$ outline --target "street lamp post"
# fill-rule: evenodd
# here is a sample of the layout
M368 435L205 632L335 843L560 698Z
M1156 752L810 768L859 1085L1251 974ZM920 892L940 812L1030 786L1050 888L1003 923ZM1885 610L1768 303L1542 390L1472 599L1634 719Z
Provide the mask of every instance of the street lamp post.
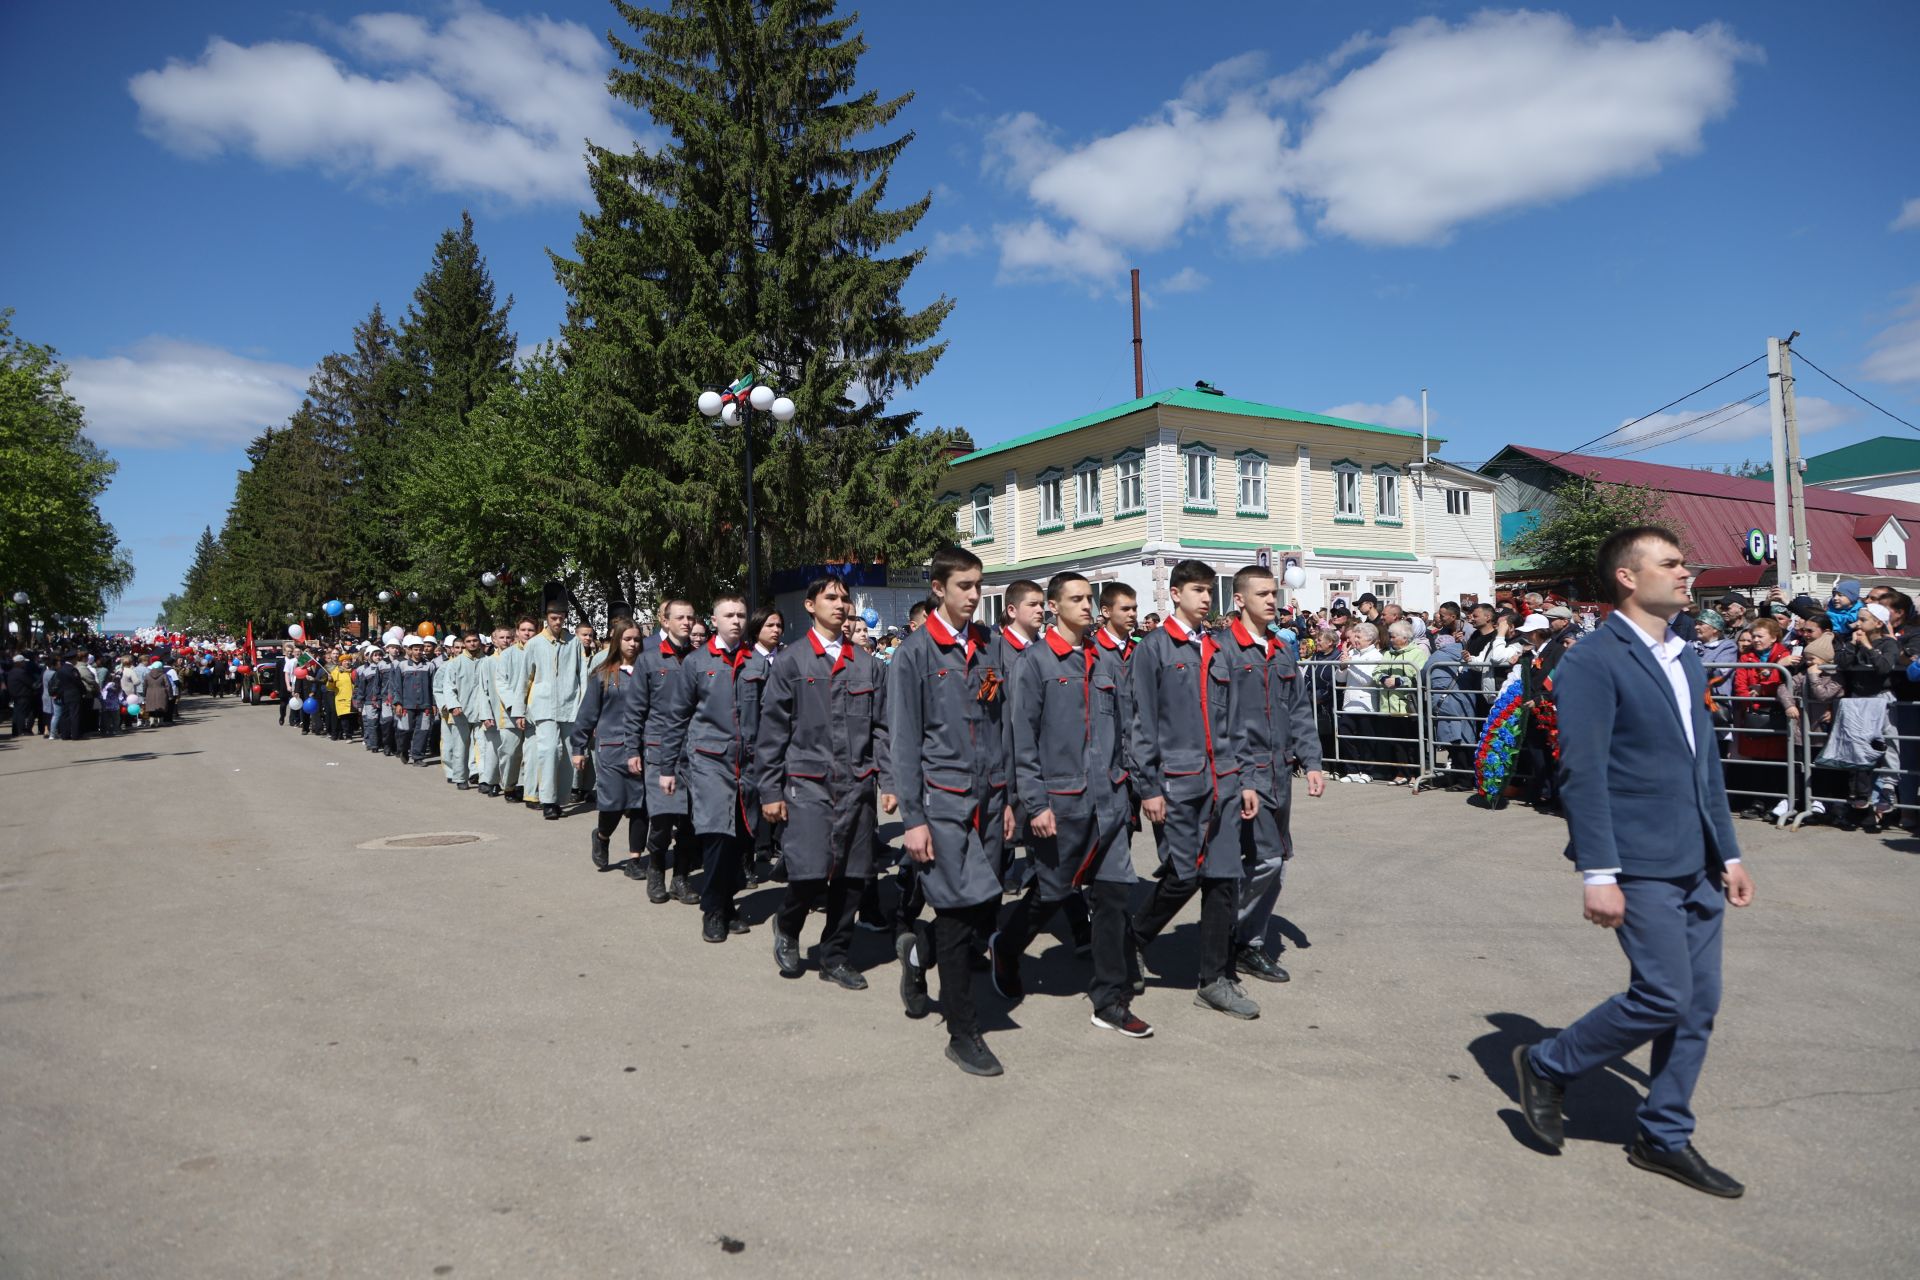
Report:
M730 427L742 427L745 446L748 582L749 609L758 607L760 601L755 482L754 431L750 414L756 411L769 413L777 422L789 422L795 415L796 407L792 399L763 384L755 385L750 375L740 379L724 391L704 390L697 399L697 406L702 415Z

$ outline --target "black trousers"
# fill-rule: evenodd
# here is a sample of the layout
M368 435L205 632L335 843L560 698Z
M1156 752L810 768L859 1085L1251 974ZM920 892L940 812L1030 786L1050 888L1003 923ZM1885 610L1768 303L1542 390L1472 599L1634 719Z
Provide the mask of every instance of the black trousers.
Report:
M600 810L597 817L597 829L602 838L610 838L624 816L628 821L628 853L636 859L645 851L649 833L644 809L628 810Z
M1199 985L1204 987L1216 979L1230 975L1232 933L1237 913L1239 881L1231 879L1180 880L1168 875L1159 881L1151 898L1133 922L1133 931L1142 946L1156 938L1197 892L1201 896Z
M1127 1007L1129 996L1126 904L1130 893L1128 884L1095 882L1087 891L1094 901L1091 926L1094 973L1088 989L1096 1010ZM1057 914L1065 917L1077 945L1086 935L1089 924L1086 900L1077 892L1060 899L1042 900L1037 880L1014 904L1000 925L1000 947L1022 954Z
M704 833L701 838L705 849L705 877L699 903L703 916L717 916L730 920L736 915L735 898L744 882L742 854L751 847L751 837L746 835Z
M11 712L11 720L12 736L18 737L25 733L30 733L33 719L33 710L30 706L23 703L15 703Z
M825 920L819 953L822 968L828 968L848 962L854 932L857 910L866 881L840 876L827 880L790 881L776 916L776 927L782 935L798 940L812 907L824 904Z
M655 814L650 816L646 847L652 865L671 870L679 877L691 876L700 864L690 820L688 815ZM669 851L670 844L676 848L670 858Z
M968 1036L978 1034L977 1008L973 996L973 963L993 929L997 913L997 902L991 901L967 907L935 910L932 932L936 966L940 983L940 1003L950 1036Z

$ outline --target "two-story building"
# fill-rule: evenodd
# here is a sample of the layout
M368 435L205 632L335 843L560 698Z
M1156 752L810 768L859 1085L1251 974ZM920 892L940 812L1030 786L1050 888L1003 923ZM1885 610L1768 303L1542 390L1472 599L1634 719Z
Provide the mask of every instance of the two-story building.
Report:
M1411 609L1430 609L1443 600L1491 598L1497 548L1494 481L1426 457L1420 433L1241 400L1194 388L1158 393L968 453L952 461L949 500L957 503L957 536L985 561L988 596L979 616L998 617L998 598L1009 582L1075 568L1098 584L1118 579L1136 589L1142 613L1169 611L1168 577L1173 563L1189 557L1207 561L1223 579L1265 554L1277 574L1297 562L1306 585L1282 596L1315 607L1368 592ZM1231 608L1231 590L1221 581L1215 607Z

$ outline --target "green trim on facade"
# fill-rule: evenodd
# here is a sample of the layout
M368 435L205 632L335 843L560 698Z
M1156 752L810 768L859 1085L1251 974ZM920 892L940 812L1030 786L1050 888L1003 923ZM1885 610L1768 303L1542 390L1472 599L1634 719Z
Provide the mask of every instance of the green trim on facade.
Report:
M1315 547L1314 555L1321 556L1368 560L1382 560L1408 562L1417 562L1418 558L1415 554L1409 552Z
M1219 513L1217 504L1201 505L1183 504L1182 509L1184 513L1214 515Z
M1070 565L1099 557L1142 548L1145 544L1144 540L1134 540L1036 558L1021 562L986 565L985 572L989 574L1020 572L1050 565Z
M1115 517L1116 521L1120 520L1145 517L1146 511L1144 507L1118 512Z
M1336 515L1333 519L1333 523L1341 525L1365 525L1366 521L1364 517L1360 516L1340 516Z
M1380 527L1399 528L1404 527L1404 522L1398 519L1375 518L1374 524Z
M1076 529L1100 525L1103 521L1103 516L1095 516L1076 519L1073 523L1073 527Z
M1260 511L1240 509L1236 509L1235 517L1239 519L1252 519L1265 520L1270 518L1270 514L1265 511Z
M1178 541L1180 546L1206 549L1255 550L1265 547L1275 552L1288 552L1301 550L1297 546L1263 542L1187 538L1183 538Z
M963 464L1161 406L1174 407L1201 412L1345 428L1404 439L1418 439L1420 433L1200 392L1190 388L1178 388L1158 392L980 449L953 460L951 466ZM1444 443L1444 437L1431 437L1432 444Z

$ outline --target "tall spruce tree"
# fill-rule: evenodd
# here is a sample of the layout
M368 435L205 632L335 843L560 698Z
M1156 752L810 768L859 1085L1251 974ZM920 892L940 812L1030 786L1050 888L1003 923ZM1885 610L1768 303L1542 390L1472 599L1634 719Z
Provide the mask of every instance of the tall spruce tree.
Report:
M637 40L609 37L620 64L609 79L613 96L649 115L672 139L658 150L588 148L595 208L583 214L573 260L554 255L556 271L570 298L564 347L579 388L585 451L594 465L580 476L574 499L597 516L579 562L609 590L623 568L639 567L659 590L707 591L740 580L745 558L743 449L737 432L715 434L694 408L699 390L749 374L792 395L799 412L788 425L755 422L760 529L771 563L918 557L950 532L950 514L935 501L944 439L914 431L916 414L893 410L890 398L926 375L945 348L935 338L953 303L945 297L914 311L899 296L922 252L884 254L922 220L931 197L886 209L888 173L912 134L873 141L910 99L855 92L855 72L866 43L829 0L676 0L666 13L613 0Z
M398 350L406 366L402 422L408 430L461 427L497 386L511 379L517 339L507 326L513 298L496 307L494 282L476 244L471 216L463 210L460 228L444 231L435 249L431 266L414 291L413 302L398 334Z
M347 465L342 481L346 491L342 512L344 522L346 589L355 596L367 596L388 585L388 578L406 564L405 542L396 515L400 508L396 481L406 455L399 448L401 411L408 379L406 366L398 357L398 338L377 302L366 319L354 328L351 350L339 356L349 440Z

